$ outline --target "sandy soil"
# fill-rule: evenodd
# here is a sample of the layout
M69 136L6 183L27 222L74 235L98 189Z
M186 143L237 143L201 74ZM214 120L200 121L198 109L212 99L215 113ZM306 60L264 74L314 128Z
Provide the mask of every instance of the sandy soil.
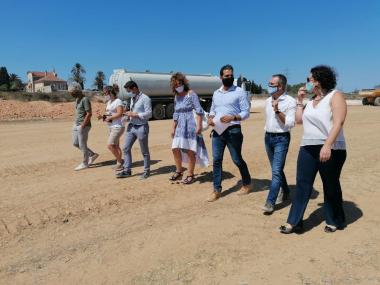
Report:
M62 119L73 118L73 102L57 103L53 103L45 101L37 101L25 102L14 100L0 100L0 121L32 120L55 119ZM93 100L92 103L93 113L96 114L100 113L104 111L104 103L100 103Z
M102 123L94 121L88 144L101 155L93 168L74 173L73 169L80 161L80 153L70 145L71 121L0 122L1 144L0 157L0 284L281 284L380 284L380 206L379 178L380 162L378 148L380 137L380 108L365 106L349 107L349 114L345 129L348 145L348 158L343 170L342 181L348 225L345 230L330 234L323 233L323 194L319 177L305 216L306 233L299 235L281 235L276 228L286 220L290 205L282 205L270 216L264 216L260 209L266 198L270 176L270 170L263 144L263 111L257 107L243 126L245 136L244 155L253 177L254 192L243 198L234 193L239 189L239 173L226 152L224 167L224 196L215 203L204 202L212 188L211 166L207 169L197 169L197 182L192 185L170 184L167 178L173 169L169 133L171 121L151 121L150 143L152 158L152 175L146 182L139 181L139 175L143 169L138 145L134 149L134 177L117 181L112 170L113 159L105 146L107 129ZM302 127L294 128L286 169L288 180L294 190L296 160ZM205 135L208 148L211 153L208 130Z

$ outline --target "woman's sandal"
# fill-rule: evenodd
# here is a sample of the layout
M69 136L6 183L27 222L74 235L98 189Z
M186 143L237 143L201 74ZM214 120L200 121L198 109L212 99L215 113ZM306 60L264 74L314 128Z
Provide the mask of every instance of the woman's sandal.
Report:
M328 233L332 233L336 231L337 229L337 227L329 225L326 225L324 229L324 232Z
M289 225L282 225L279 227L280 233L286 234L290 234L293 233L294 229L294 227Z
M171 181L175 181L181 178L182 178L183 174L183 172L177 172L177 171L168 179Z
M282 225L279 227L280 233L286 234L297 233L302 233L303 231L303 225L302 223L300 224L295 226L289 225L291 224Z
M195 179L194 180L194 175L189 175L181 182L184 184L191 184L193 183Z

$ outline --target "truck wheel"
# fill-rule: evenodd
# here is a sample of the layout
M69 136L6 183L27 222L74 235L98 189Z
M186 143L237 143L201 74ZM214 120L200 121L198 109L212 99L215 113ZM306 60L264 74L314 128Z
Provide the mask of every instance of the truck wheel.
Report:
M362 100L362 104L365 105L369 105L368 98L363 98Z
M161 104L156 104L153 108L152 113L153 113L152 115L154 119L159 120L163 119L165 116L165 109L163 105Z
M380 97L376 97L378 98L375 98L374 103L375 106L380 106Z
M206 102L202 105L202 109L203 108L205 112L210 112L212 102Z
M171 103L167 105L166 108L166 117L171 119L173 117L174 109L174 103Z

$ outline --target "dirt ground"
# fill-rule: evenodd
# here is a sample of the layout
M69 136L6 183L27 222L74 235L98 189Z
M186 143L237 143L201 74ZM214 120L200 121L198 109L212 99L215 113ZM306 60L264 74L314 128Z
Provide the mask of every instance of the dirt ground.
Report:
M244 197L236 195L240 179L238 169L233 165L227 150L224 163L224 196L215 203L204 202L212 189L212 166L206 169L196 169L197 176L194 185L171 184L168 180L173 164L170 148L170 120L151 122L150 144L152 163L152 175L147 181L139 181L143 168L138 143L133 150L134 162L133 177L119 180L114 177L112 156L106 148L107 128L100 122L94 120L88 145L101 155L95 165L89 169L79 172L72 171L80 161L80 152L71 145L71 120L4 122L0 123L1 144L0 157L0 284L265 284L380 284L380 189L380 164L378 144L380 140L380 108L365 106L351 106L345 128L348 147L348 158L344 167L341 180L348 225L345 230L326 235L323 230L323 193L319 176L305 216L306 231L302 234L282 235L277 229L287 218L289 204L279 206L272 216L263 216L261 209L266 197L270 180L270 170L263 144L263 132L264 116L261 108L254 109L249 120L243 123L244 140L243 151L253 178L254 192ZM286 167L288 181L294 191L296 161L302 128L298 125L293 131ZM205 140L211 155L209 131L205 131Z

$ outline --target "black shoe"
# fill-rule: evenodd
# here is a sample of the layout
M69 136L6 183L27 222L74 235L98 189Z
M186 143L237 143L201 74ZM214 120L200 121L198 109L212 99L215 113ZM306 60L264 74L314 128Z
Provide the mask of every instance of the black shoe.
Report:
M131 176L132 175L131 171L122 171L118 173L116 173L116 178L126 178Z
M144 180L148 178L150 176L150 172L148 171L146 171L140 176L140 180Z

